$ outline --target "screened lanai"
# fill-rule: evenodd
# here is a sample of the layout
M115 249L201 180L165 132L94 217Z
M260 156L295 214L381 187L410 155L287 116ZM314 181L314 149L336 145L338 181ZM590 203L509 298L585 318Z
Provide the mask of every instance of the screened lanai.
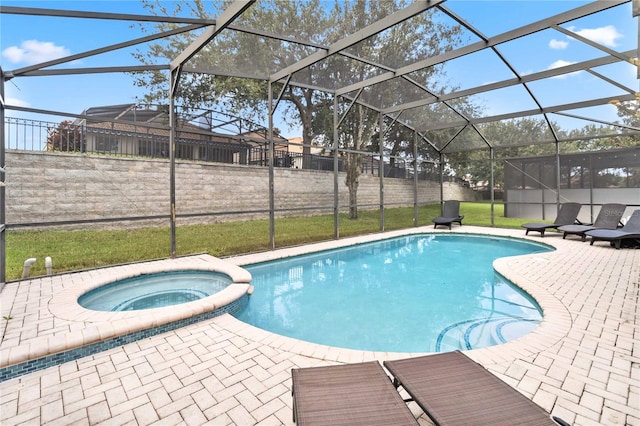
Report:
M170 225L170 255L177 255L176 225L209 221L269 219L268 248L276 247L276 217L333 214L332 238L340 238L340 213L379 210L379 230L385 230L385 208L414 206L413 226L418 225L418 207L455 197L492 203L528 218L552 218L560 203L578 198L595 213L602 202L621 201L631 208L640 206L640 123L638 119L638 1L547 2L438 0L432 1L276 2L265 1L209 2L87 2L53 3L6 1L0 8L3 41L0 92L2 99L0 112L2 177L0 215L1 282L5 282L6 232L23 229ZM583 193L569 193L562 171L580 153L590 156L604 150L613 152L605 172L621 179L606 179L606 188L594 188L597 178L582 186ZM515 158L543 157L549 173L533 178ZM130 170L147 165L157 187L132 177ZM506 179L517 174L536 181L538 187L521 188ZM65 202L64 191L84 192L83 202ZM10 158L27 179L13 182ZM198 169L203 162L228 164L225 169ZM67 155L64 168L57 165L47 154ZM86 175L94 182L73 189ZM159 163L131 164L149 158ZM28 201L42 196L40 205ZM98 160L109 156L109 166ZM197 185L211 178L211 185ZM209 198L223 199L216 205Z

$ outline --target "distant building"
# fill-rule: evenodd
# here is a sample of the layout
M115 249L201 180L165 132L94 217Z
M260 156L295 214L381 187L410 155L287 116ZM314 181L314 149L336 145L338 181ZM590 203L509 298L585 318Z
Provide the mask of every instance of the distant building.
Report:
M290 154L293 158L291 167L298 169L303 169L303 137L295 137L289 139L289 150ZM311 147L310 154L314 157L323 157L324 152L324 148L320 147ZM331 170L334 168L331 162Z
M87 118L74 120L66 131L82 132L82 151L120 155L165 158L169 158L169 130L153 126L159 124L166 126L169 121L168 109L164 107L150 108L132 104L88 108L83 113ZM215 124L201 116L179 118L175 157L180 159L241 164L268 165L268 146L267 131L263 128L231 134L214 132ZM288 155L288 140L276 134L274 138L277 161L281 164ZM237 118L228 122L241 120ZM66 129L60 129L61 134Z

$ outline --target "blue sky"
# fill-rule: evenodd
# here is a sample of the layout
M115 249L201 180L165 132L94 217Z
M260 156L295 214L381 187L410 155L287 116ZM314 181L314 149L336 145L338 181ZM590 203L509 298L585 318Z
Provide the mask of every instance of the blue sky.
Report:
M142 36L142 32L130 22L41 17L2 14L0 18L0 62L5 72L54 58L82 52ZM10 80L5 85L6 104L77 113L89 107L131 103L143 95L143 89L133 86L131 76L124 74L96 74L85 76L23 77ZM585 1L549 0L450 0L444 4L463 17L485 35L490 37L539 19L583 5ZM498 45L499 50L519 73L524 75L583 60L600 57L606 54L558 31L546 30L520 41ZM564 27L616 51L637 50L637 19L631 19L631 3L611 11L585 18ZM593 97L608 96L624 92L588 73L582 73L530 84L543 105L581 101ZM495 56L481 53L461 58L445 65L448 78L462 88L488 83L512 77L509 71ZM48 1L2 0L2 6L13 6L141 14L147 14L140 1ZM504 113L514 109L530 109L536 107L522 87L487 94L474 99L486 106L487 115ZM132 54L136 47L80 60L70 66L89 67L124 65L138 65ZM628 63L597 70L609 78L637 91L636 69ZM616 119L614 106L606 106L581 113L612 121ZM299 128L289 129L277 122L286 137L300 136ZM7 115L16 116L17 112L8 110ZM575 120L565 119L568 127ZM174 3L164 2L170 8ZM587 124L579 120L576 125Z

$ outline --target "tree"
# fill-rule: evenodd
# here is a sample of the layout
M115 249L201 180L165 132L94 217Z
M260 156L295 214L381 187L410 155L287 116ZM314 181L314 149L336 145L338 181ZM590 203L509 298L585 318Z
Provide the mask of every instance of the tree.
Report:
M82 152L86 151L86 141L81 127L73 124L71 121L65 120L60 122L57 127L51 127L47 129L47 134L46 151L52 151L75 152Z
M211 70L206 73L185 73L179 92L179 105L205 107L220 106L256 121L265 118L267 90L265 80L215 76L215 70L224 70L224 74L254 74L261 77L296 63L311 54L406 6L407 0L374 0L336 1L332 6L321 0L258 2L234 22L234 26L258 29L275 34L288 34L304 43L263 38L241 31L225 30L191 60L184 69ZM360 61L346 57L331 56L291 76L297 85L287 85L282 94L285 121L302 127L303 157L308 160L313 141L333 142L333 128L326 126L331 122L333 97L315 87L336 88L375 76L380 70L369 63L385 64L393 68L452 49L461 31L459 26L447 26L431 18L433 13L428 11L348 48L348 56L365 59ZM356 127L347 129L351 134L340 138L340 144L354 150L371 144L376 113L366 108L358 107L352 122ZM196 38L197 34L185 33L168 41L152 45L148 52L136 54L143 64L155 64L160 58L170 62ZM209 19L224 9L225 3L215 2L212 9L202 0L176 3L175 10L170 12L160 0L143 0L144 5L152 14L169 15L187 7L194 17ZM161 71L137 73L137 84L148 89L145 100L152 103L166 102L168 98L168 79ZM363 100L371 105L384 105L386 97L393 96L394 102L405 102L400 87L408 83L402 78L395 78L365 93ZM351 205L350 216L357 217L357 181L361 162L356 155L344 155L348 170L346 184L350 192ZM412 78L425 84L442 72L438 66L415 72ZM157 29L163 31L175 28L175 24L156 24Z
M620 102L613 102L617 109L617 115L622 119L622 123L628 126L640 127L640 95L636 95L636 99L635 100Z
M358 219L358 214L357 191L359 183L359 179L362 169L363 154L361 153L366 147L364 145L370 142L374 133L379 131L375 118L377 114L373 114L372 111L361 105L355 105L353 108L346 121L349 130L341 132L340 145L348 150L343 153L345 173L345 183L349 192L349 219Z
M482 142L485 148L467 151L459 150L457 152L446 154L452 170L456 176L466 178L472 186L490 182L492 174L495 186L501 187L504 180L503 162L496 162L492 165L490 158L489 144L494 148L494 159L502 159L526 156L553 155L555 146L546 142L553 140L553 136L550 132L546 121L542 119L523 118L512 120L498 121L486 123L477 127L487 142Z

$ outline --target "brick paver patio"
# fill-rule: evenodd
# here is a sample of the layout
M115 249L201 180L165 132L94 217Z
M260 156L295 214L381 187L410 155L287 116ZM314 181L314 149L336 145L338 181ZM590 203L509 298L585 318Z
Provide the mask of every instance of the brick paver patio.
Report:
M1 382L0 424L5 425L67 424L250 425L292 425L290 368L405 357L413 355L346 350L301 342L259 330L226 314ZM638 307L640 292L640 250L616 250L605 243L585 244L576 239L563 240L558 234L550 233L543 239L534 235L527 238L556 246L554 252L498 260L495 265L498 271L532 294L544 309L545 321L532 333L507 344L465 352L549 412L575 425L640 425L640 325ZM31 353L53 353L74 343L76 335L91 326L91 318L72 321L54 315L51 304L57 293L92 278L103 270L54 276L7 284L0 295L3 319L3 335L0 347L0 366L5 367L15 361L29 359ZM240 265L308 250L301 247L227 259L231 263ZM312 245L319 248L415 232L434 232L430 227ZM524 238L524 231L465 227L454 227L453 232L487 233ZM431 423L414 403L409 407L424 425ZM95 327L97 334L103 330L100 324Z

